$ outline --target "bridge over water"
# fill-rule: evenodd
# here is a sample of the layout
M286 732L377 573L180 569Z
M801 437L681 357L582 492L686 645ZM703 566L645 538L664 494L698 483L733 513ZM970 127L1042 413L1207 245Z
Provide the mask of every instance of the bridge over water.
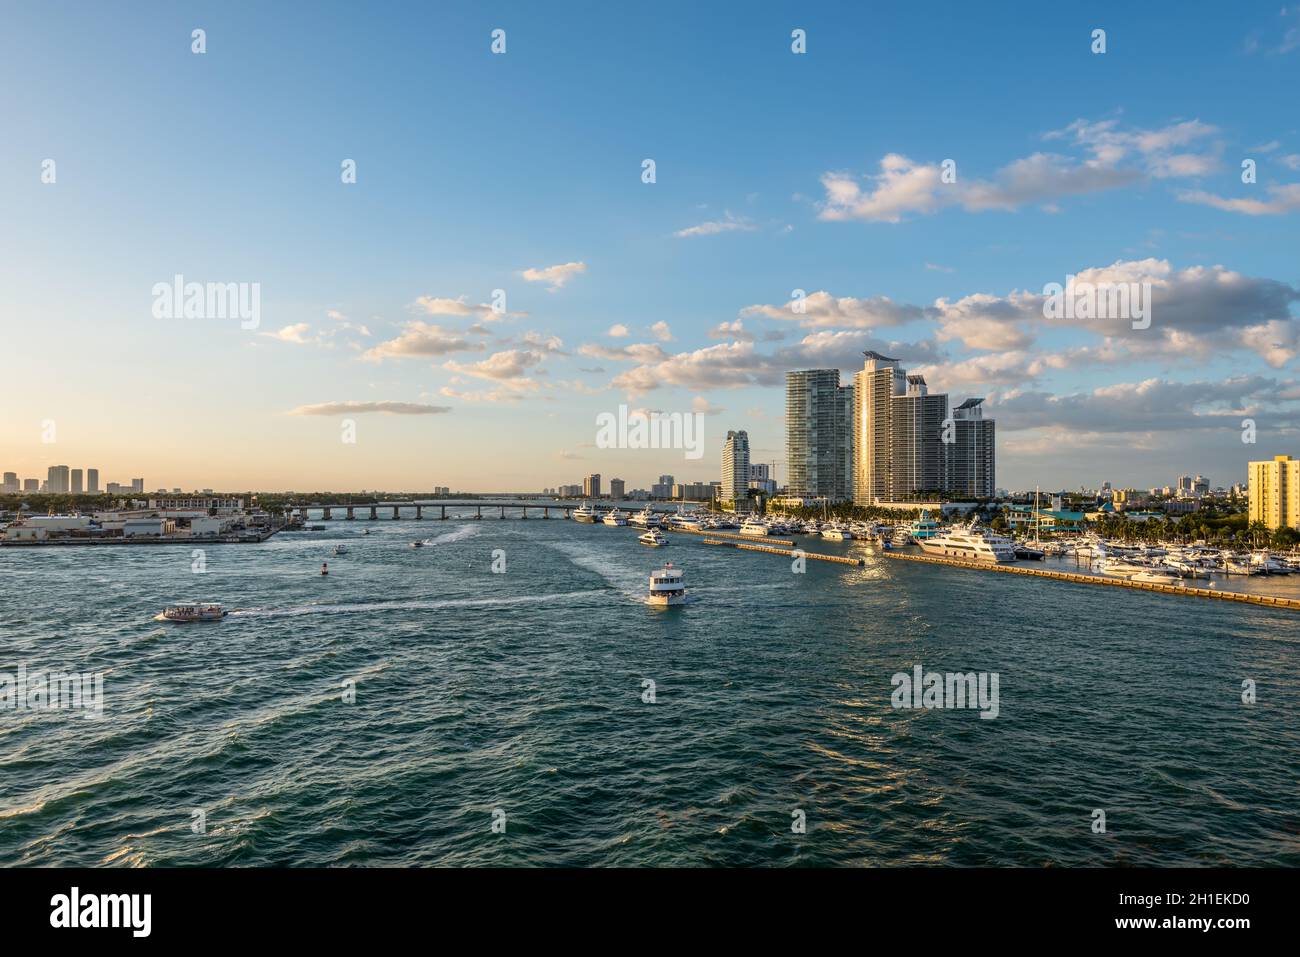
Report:
M312 513L319 513L321 520L331 521L338 512L345 521L359 519L378 520L381 514L390 515L392 520L403 518L445 520L449 518L483 518L483 510L496 511L498 518L505 519L508 510L511 514L518 513L520 518L527 519L530 511L544 519L552 518L552 511L567 520L573 511L581 505L577 502L524 500L520 499L489 499L455 500L439 499L435 500L391 502L380 501L326 505L319 503L293 503L286 505L286 510L304 521L312 520ZM619 506L624 510L649 506L651 511L663 513L676 511L680 503L623 503ZM615 507L613 503L602 503L599 508ZM455 509L459 514L448 516L448 509ZM467 509L474 509L473 515L462 514Z

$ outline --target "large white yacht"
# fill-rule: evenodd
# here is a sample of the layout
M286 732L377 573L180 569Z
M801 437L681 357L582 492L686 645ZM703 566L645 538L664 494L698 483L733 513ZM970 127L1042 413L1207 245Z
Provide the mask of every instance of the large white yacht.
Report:
M761 537L767 536L769 532L767 525L754 516L746 520L740 527L739 533L746 536Z
M946 533L915 540L924 553L941 556L968 560L1007 563L1016 562L1014 545L1010 539L996 534L989 529L978 525L977 521L963 528L955 527Z
M659 528L662 524L658 515L649 509L651 508L647 505L639 512L632 515L629 519L629 524L637 527L650 528Z
M627 518L622 512L617 509L612 508L604 516L602 522L605 526L616 527L627 526L628 522Z
M572 512L572 519L579 522L586 523L594 523L597 517L594 509L589 504L585 503Z
M673 567L672 563L668 561L663 568L653 571L650 576L648 603L654 606L664 607L683 604L687 601L682 570Z

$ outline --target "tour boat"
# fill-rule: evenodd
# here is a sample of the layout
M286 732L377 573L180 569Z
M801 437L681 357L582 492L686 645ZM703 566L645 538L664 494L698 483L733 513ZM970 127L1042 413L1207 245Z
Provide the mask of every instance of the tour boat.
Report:
M572 519L582 523L595 523L596 519L596 513L586 502L572 512Z
M973 521L965 528L955 528L944 534L915 541L925 553L959 559L1008 563L1016 561L1015 549L1010 539L998 535L986 528L979 526L977 521Z
M651 529L639 536L637 540L642 544L654 547L663 546L668 544L668 540L661 532L656 529Z
M220 604L200 604L196 603L167 606L160 615L156 616L156 620L164 620L173 622L184 623L199 621L219 621L228 614Z
M648 603L654 606L665 607L684 604L686 600L683 573L669 562L663 568L650 572Z

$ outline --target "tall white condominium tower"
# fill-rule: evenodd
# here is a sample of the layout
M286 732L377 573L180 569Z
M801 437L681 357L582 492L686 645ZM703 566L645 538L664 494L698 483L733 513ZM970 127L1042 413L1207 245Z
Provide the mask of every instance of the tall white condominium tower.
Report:
M852 443L853 389L840 385L838 369L787 371L786 380L787 455L787 494L803 498L825 498L835 502L851 500L853 470Z
M995 490L995 421L983 418L982 398L969 398L952 411L952 440L945 444L947 455L947 488L955 494L974 497L992 498Z
M992 496L994 485L994 422L982 417L981 398L963 403L949 422L947 394L930 394L923 376L905 374L898 361L873 352L866 352L864 369L855 375L853 433L854 487L853 502L868 506L880 501L902 501L941 492L972 496Z
M865 361L863 370L854 375L854 426L853 435L854 465L854 504L871 506L877 499L890 501L891 470L890 439L891 404L893 396L906 392L906 377L898 362L873 351L864 352Z
M720 491L720 500L727 501L745 500L747 496L749 469L749 445L747 432L743 431L728 431L722 453L722 481Z

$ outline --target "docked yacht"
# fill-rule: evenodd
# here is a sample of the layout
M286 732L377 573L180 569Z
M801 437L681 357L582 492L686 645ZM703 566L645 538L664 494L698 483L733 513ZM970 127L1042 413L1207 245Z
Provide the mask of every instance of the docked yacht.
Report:
M833 541L838 541L851 540L855 537L850 529L837 525L830 525L823 528L820 533L822 538Z
M185 623L200 621L219 621L228 614L220 604L210 603L203 604L192 603L168 606L157 616L155 620Z
M669 519L669 527L672 529L690 531L701 531L703 527L700 518L694 515L678 512Z
M769 532L767 525L755 517L746 520L741 526L739 532L742 535L756 537L766 537Z
M918 519L904 527L906 536L909 542L912 542L934 537L943 533L943 527L931 518L929 511L922 509Z
M652 528L638 537L637 541L644 545L655 547L664 546L668 544L668 539L657 529Z
M651 572L647 602L654 606L664 607L683 604L687 601L682 570L673 567L672 563L668 561L663 568Z
M964 528L955 528L946 533L916 541L924 553L940 556L967 560L1009 563L1016 561L1014 546L1011 540L979 525L977 521L973 521Z
M578 522L591 524L595 522L597 517L594 509L585 503L578 508L573 510L571 514L572 519Z
M657 528L661 527L662 523L658 515L650 510L648 504L643 510L633 515L629 518L629 524L637 527L648 528Z
M622 527L627 526L628 522L627 518L622 512L612 507L605 515L602 520L602 524L611 527Z

